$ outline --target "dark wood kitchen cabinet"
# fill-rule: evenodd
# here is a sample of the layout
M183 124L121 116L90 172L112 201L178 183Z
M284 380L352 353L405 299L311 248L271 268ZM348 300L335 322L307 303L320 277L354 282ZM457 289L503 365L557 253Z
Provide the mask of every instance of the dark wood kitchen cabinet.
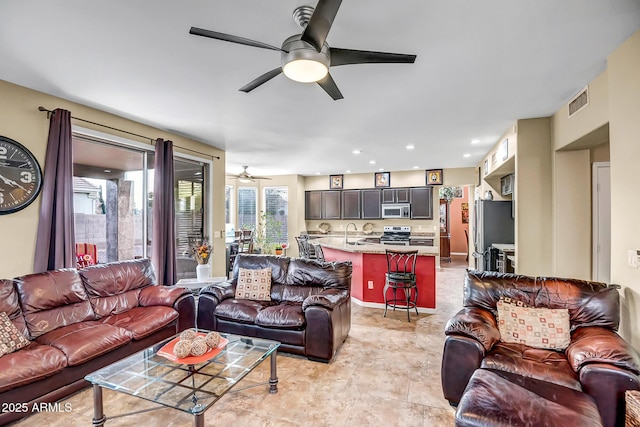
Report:
M411 207L411 219L426 219L430 220L433 219L433 187L418 187L414 188L410 188L409 191Z
M344 190L341 192L342 202L342 219L361 219L361 190Z
M322 191L305 191L305 219L309 220L313 220L322 219Z
M361 219L377 219L381 218L381 200L382 202L381 190L377 189L361 189L362 211Z
M391 188L387 189L382 189L382 203L410 203L410 193L408 188Z
M341 219L341 191L322 191L322 219Z

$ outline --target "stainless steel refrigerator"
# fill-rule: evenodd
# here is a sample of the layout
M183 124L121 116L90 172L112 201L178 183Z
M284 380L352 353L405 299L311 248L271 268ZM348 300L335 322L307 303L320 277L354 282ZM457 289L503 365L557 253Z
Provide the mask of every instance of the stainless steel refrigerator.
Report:
M496 271L497 249L491 247L493 243L514 244L514 220L512 214L512 201L506 200L502 201L482 200L476 200L474 204L474 250L475 266L477 270L484 271Z

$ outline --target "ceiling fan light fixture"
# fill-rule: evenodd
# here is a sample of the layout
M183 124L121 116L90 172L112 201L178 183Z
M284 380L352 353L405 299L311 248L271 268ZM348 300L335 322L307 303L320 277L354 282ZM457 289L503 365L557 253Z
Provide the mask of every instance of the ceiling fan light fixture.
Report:
M299 59L288 62L284 65L283 70L284 74L290 79L298 82L307 83L317 82L325 77L328 72L328 66L314 60L304 59Z
M250 183L253 181L249 178L240 177L238 180L240 183Z

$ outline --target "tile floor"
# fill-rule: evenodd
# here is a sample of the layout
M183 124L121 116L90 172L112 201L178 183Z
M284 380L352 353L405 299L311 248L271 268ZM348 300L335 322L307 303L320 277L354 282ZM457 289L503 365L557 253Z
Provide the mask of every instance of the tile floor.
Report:
M382 317L383 310L352 305L352 327L348 338L332 363L328 364L312 362L300 357L283 354L278 355L279 393L272 395L268 394L266 385L226 395L205 413L205 425L238 427L247 426L377 426L454 426L454 410L442 396L440 381L441 360L444 338L443 329L446 322L461 306L464 269L467 265L463 257L455 257L452 263L446 263L437 274L437 313L430 315L421 313L417 322L414 311L411 323L407 322L405 311L389 312L387 318ZM22 427L36 426L41 427L55 426L66 427L92 425L92 391L88 388L66 399L72 409L67 413L43 413L34 415L15 424ZM106 422L106 427L127 426L150 426L185 427L193 425L193 417L188 414L165 408L135 414L111 418ZM104 395L105 413L110 416L157 407L146 401L105 390ZM264 363L250 375L269 379L269 363Z

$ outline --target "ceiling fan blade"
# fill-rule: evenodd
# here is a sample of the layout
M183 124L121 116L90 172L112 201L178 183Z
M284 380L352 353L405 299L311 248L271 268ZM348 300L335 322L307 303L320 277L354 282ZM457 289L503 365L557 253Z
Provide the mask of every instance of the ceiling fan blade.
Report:
M330 48L331 62L331 66L367 63L414 63L417 55L414 55L369 51L335 48Z
M277 68L272 70L260 76L241 88L239 90L247 93L254 89L270 80L278 75L282 72L282 67Z
M252 174L251 179L267 180L271 180L271 178L267 177L257 176L253 176Z
M319 0L319 1L302 35L301 39L306 42L314 46L319 53L325 41L339 8L341 4L342 0Z
M248 39L241 37L218 32L199 28L195 27L191 27L189 33L195 35L226 41L243 45L273 50L278 51L283 51L282 49L268 44Z
M326 77L318 81L317 83L335 100L343 99L344 98L330 74L328 73Z

